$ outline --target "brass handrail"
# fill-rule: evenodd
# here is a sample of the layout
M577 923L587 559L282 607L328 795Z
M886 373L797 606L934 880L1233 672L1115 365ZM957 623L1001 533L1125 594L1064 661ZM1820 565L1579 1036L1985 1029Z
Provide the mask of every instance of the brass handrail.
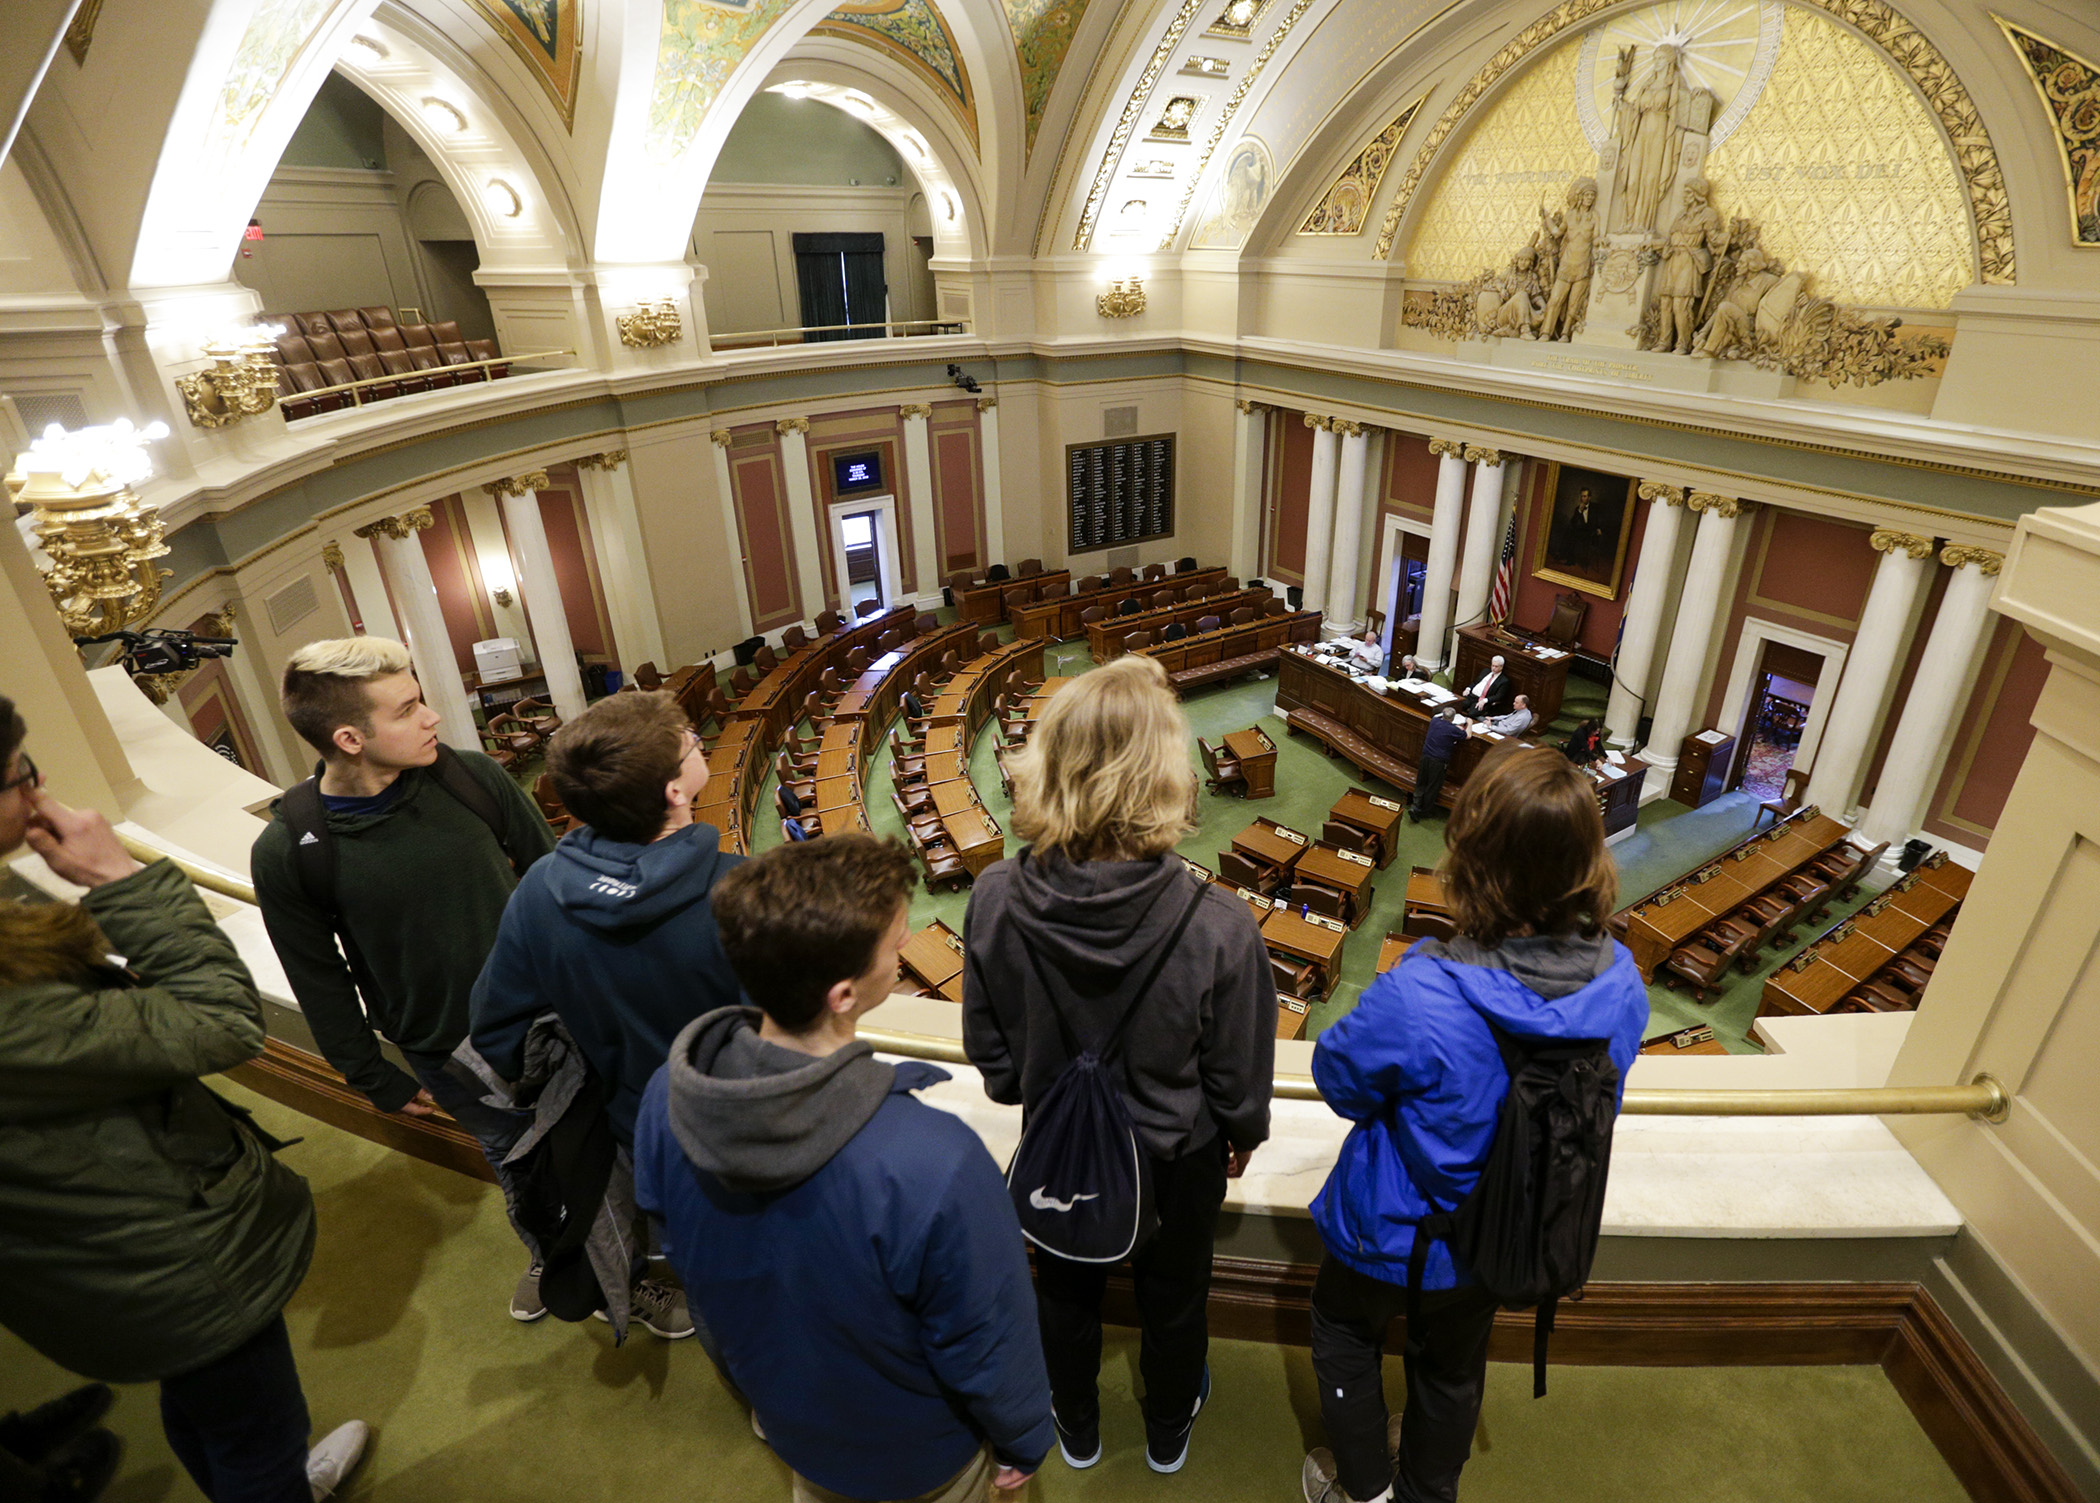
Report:
M1966 1085L1800 1089L1694 1089L1628 1088L1624 1094L1623 1113L1640 1116L1815 1116L1963 1114L1994 1123L2005 1121L2011 1102L2001 1083L1986 1073ZM880 1052L948 1064L969 1064L961 1040L874 1027L862 1027L858 1034ZM126 849L143 862L169 858L197 885L252 905L256 902L253 886L210 870L119 832ZM1277 1099L1312 1101L1322 1100L1311 1076L1278 1071L1272 1092Z
M401 384L419 381L434 381L436 377L450 373L479 370L499 365L509 365L575 355L575 351L563 349L527 352L519 355L504 355L460 363L449 363L419 371L392 373L281 395L280 400L295 401L347 392L352 396L354 408L362 408L364 388L387 384ZM468 384L492 384L492 377L481 382Z
M709 333L710 350L724 350L781 346L781 336L800 336L816 333L836 334L843 331L878 329L885 331L880 337L926 337L950 334L965 336L970 333L971 319L942 319L852 323L837 325L790 326L771 329ZM907 331L900 335L890 335L889 330ZM908 331L918 329L925 331L915 336ZM803 338L802 343L813 342Z

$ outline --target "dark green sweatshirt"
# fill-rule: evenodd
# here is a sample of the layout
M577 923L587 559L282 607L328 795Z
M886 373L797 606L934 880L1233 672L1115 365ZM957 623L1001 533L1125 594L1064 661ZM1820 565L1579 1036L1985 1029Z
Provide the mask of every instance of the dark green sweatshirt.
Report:
M322 1053L349 1083L383 1110L397 1110L420 1090L418 1081L383 1056L375 1032L408 1051L448 1055L468 1032L470 993L495 938L517 876L494 831L420 768L403 773L404 790L380 815L329 815L336 852L338 897L345 924L363 956L379 994L360 999L328 918L309 901L294 861L291 833L277 812L251 852L251 875L267 928L295 996ZM553 849L555 839L543 816L498 764L480 753L460 752L459 759L495 796L510 846L536 857Z

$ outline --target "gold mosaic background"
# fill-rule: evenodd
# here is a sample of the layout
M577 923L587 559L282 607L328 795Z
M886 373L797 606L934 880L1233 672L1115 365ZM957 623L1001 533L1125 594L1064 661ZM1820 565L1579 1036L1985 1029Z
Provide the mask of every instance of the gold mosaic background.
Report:
M1814 291L1839 302L1868 307L1941 309L1976 278L1974 239L1961 182L1933 117L1906 80L1869 44L1821 14L1789 5L1784 43L1769 85L1738 131L1707 159L1721 213L1758 219L1764 245L1790 266L1815 271ZM1548 53L1496 103L1462 147L1425 210L1406 259L1409 278L1457 282L1505 259L1534 229L1541 190L1555 200L1568 177L1595 172L1595 159L1575 117L1574 78L1580 40L1573 38Z

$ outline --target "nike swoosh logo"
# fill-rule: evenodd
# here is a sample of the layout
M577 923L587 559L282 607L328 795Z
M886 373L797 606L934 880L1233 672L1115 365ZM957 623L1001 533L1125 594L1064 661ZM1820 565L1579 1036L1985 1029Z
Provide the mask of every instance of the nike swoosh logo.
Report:
M1045 1194L1045 1187L1038 1187L1030 1193L1029 1203L1034 1209L1070 1212L1078 1203L1100 1197L1097 1193L1075 1195L1070 1201L1060 1201Z

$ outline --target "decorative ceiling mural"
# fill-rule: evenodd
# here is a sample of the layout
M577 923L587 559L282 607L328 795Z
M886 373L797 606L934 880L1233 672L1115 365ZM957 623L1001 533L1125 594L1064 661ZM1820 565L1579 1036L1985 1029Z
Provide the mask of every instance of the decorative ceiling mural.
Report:
M1268 148L1258 137L1244 136L1232 148L1213 194L1208 214L1191 238L1191 248L1237 250L1242 246L1268 200L1274 186L1275 172Z
M1162 251L1170 248L1185 219L1205 166L1216 151L1235 115L1282 44L1311 5L1314 0L1293 0L1292 4L1272 31L1223 105L1170 221L1166 226L1158 247Z
M214 117L207 128L206 155L237 156L299 56L342 0L265 0L253 13L228 71Z
M2054 130L2069 192L2074 244L2100 247L2100 67L2033 33L1994 16L2023 63L2042 100Z
M1427 98L1424 94L1402 109L1345 167L1299 227L1297 234L1311 236L1353 236L1361 233L1383 177L1409 125Z
M656 66L643 150L652 162L667 163L681 156L696 138L708 112L737 65L778 18L790 7L794 0L664 0Z
M583 0L474 0L480 10L528 68L552 101L565 129L572 130L580 68L579 33Z
M870 45L900 61L939 91L966 128L973 147L978 141L977 115L969 77L953 35L937 8L926 0L847 0L820 22L815 31Z
M1876 93L1891 108L1922 108L1945 157L1945 142L1952 142L1954 178L1973 226L1972 252L1977 275L1988 285L2011 285L2017 282L2016 256L2004 177L1991 137L1966 88L1931 40L1883 0L1801 0L1787 9L1786 24L1790 31L1819 11L1845 24L1844 39L1855 44L1862 35L1870 45L1865 52L1883 71L1897 70L1917 92ZM1401 224L1429 169L1463 120L1509 71L1586 20L1613 9L1618 0L1564 0L1505 43L1447 107L1413 159L1383 219L1373 256L1381 261L1390 257ZM1820 150L1838 152L1849 145L1836 131L1823 131ZM1841 91L1827 92L1831 103L1847 106ZM1785 64L1784 49L1773 76L1773 88ZM1737 144L1733 139L1713 154L1719 158ZM1802 162L1804 172L1818 164Z
M1023 95L1026 114L1026 150L1031 155L1048 99L1087 4L1087 0L1004 0L1004 9L1014 39L1023 85Z

